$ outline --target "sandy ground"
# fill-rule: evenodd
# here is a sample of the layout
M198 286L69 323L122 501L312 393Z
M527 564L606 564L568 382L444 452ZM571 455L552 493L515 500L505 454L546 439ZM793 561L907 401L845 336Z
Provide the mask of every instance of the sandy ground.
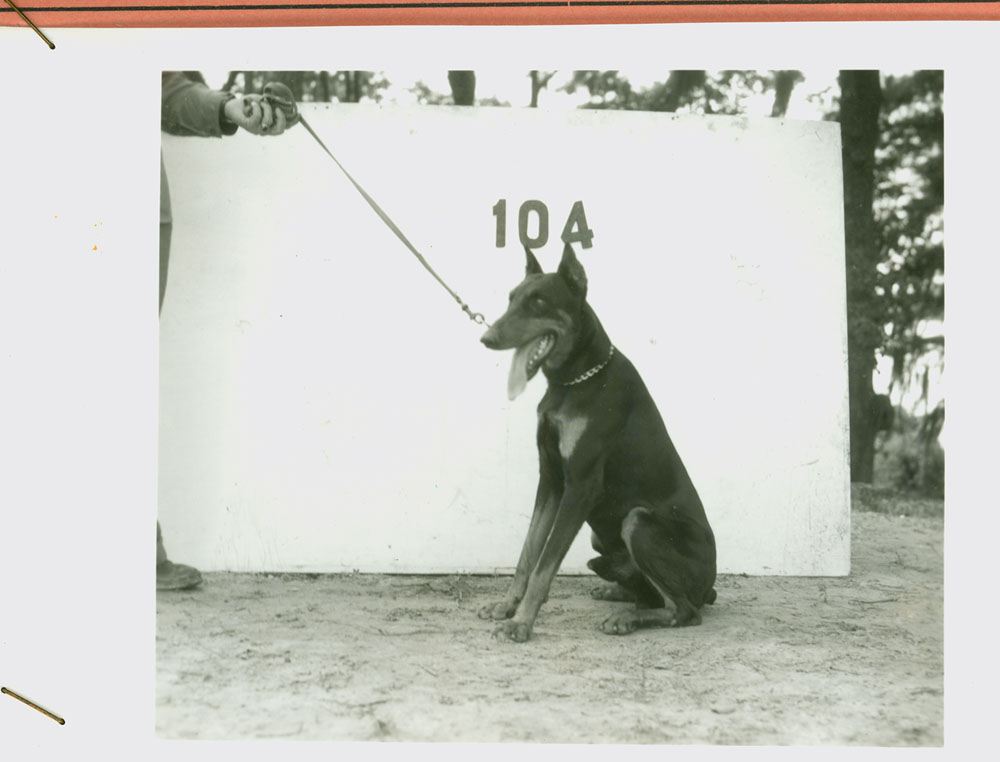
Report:
M493 640L491 624L477 619L479 606L500 597L508 582L506 578L210 574L200 591L157 595L157 735L164 738L284 738L344 740L670 743L675 744L937 746L943 744L943 600L942 519L854 513L853 570L849 578L720 577L717 604L706 609L701 627L642 631L623 637L604 635L597 626L614 608L629 605L591 600L595 577L559 577L536 623L534 640L524 645Z

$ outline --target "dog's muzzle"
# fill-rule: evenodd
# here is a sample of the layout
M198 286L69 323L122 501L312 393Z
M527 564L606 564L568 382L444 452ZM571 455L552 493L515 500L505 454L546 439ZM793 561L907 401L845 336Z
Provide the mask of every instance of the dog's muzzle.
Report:
M494 327L490 327L483 335L480 340L487 348L495 350L500 348L501 344L498 333Z

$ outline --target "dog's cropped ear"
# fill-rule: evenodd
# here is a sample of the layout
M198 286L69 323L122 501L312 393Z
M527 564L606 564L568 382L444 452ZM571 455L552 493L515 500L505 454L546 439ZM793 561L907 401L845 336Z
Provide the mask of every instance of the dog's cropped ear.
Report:
M583 267L576 257L572 247L567 243L564 247L562 258L557 272L567 283L573 292L585 297L587 289L587 278Z
M538 261L530 249L525 245L526 259L526 275L539 274L543 274L543 271Z

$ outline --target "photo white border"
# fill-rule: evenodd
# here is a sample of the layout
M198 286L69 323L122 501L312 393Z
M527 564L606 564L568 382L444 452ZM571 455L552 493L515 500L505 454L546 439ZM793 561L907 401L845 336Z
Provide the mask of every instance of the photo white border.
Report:
M987 749L995 714L992 603L978 585L983 562L995 556L996 516L984 476L994 473L993 444L971 438L991 430L991 290L996 286L994 183L997 173L995 86L996 26L987 22L876 23L659 25L627 27L461 27L175 30L46 30L58 47L52 52L26 28L0 28L0 67L7 73L0 130L0 232L0 364L3 401L0 406L0 483L0 682L27 694L68 720L64 727L4 697L0 704L0 750L13 759L101 754L137 758L207 757L220 754L313 756L387 754L604 754L599 748L352 745L333 751L325 744L215 744L154 741L154 615L152 547L156 468L156 245L159 73L162 69L233 68L274 69L383 69L420 63L421 68L616 69L663 59L665 70L683 68L945 68L948 391L948 501L955 513L946 518L946 749L926 753ZM765 753L822 756L841 752L835 749L768 749ZM766 750L697 748L684 754L760 754ZM25 362L38 383L14 372ZM657 749L629 748L628 754L665 753ZM906 752L859 750L881 756ZM102 223L99 241L89 225Z

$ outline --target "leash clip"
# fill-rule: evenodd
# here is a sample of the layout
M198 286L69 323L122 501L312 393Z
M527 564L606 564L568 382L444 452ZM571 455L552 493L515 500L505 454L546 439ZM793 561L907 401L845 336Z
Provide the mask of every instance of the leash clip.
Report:
M460 301L461 308L469 317L476 324L489 327L483 314L476 312L472 312L468 304Z

